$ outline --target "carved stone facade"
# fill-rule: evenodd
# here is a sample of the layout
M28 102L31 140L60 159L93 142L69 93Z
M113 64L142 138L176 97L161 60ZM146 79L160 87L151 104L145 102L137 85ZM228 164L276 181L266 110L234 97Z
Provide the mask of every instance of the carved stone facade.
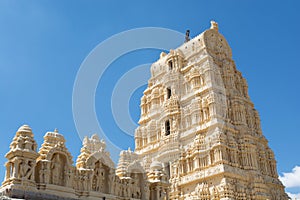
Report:
M141 101L141 116L139 122L140 126L136 129L135 136L136 153L147 172L152 161L161 162L170 182L169 199L260 199L288 199L283 186L278 177L274 155L261 131L259 115L249 97L247 82L236 68L229 45L226 40L219 32L217 22L211 22L211 28L185 43L175 50L170 50L169 54L162 53L159 60L151 65L151 76Z
M72 157L65 145L65 138L56 130L53 132L47 132L44 137L44 142L37 154L37 145L33 137L32 129L28 126L24 124L17 132L10 146L10 151L5 155L8 160L6 164L6 176L1 188L1 192L10 197L29 199L126 199L150 199L150 187L154 187L148 179L146 173L138 161L132 162L121 176L116 175L114 164L110 157L109 152L106 151L106 145L104 141L99 139L96 134L89 138L84 138L80 154L77 159L76 166L73 166ZM165 178L161 181L155 181L163 185L168 184ZM161 169L157 171L162 175L163 173ZM167 185L163 188L167 190Z
M211 22L211 28L194 38L188 40L181 46L174 50L170 50L169 54L161 53L159 60L151 65L151 76L141 101L141 116L139 122L140 126L135 130L135 151L127 150L121 152L119 162L116 169L104 142L94 135L90 138L84 138L81 152L76 161L76 167L72 162L72 157L65 145L65 139L57 130L45 134L43 143L38 153L31 129L25 125L18 130L10 146L10 150L6 155L6 176L0 191L11 197L30 199L104 199L121 200L125 199L162 200L197 200L236 200L277 200L288 199L283 186L278 177L274 155L261 131L259 115L249 97L247 83L235 66L230 48L224 37L219 33L217 23Z

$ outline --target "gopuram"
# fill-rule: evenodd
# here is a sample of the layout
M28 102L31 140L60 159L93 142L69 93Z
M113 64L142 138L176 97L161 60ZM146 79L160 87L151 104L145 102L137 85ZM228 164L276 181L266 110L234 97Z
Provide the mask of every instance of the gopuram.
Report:
M175 50L170 50L168 54L161 53L159 60L151 65L151 77L141 99L141 114L138 127L135 132L135 151L125 150L120 153L119 164L115 165L106 149L105 141L101 140L96 134L89 138L84 138L80 153L74 165L72 156L65 145L65 139L57 130L45 133L44 142L38 151L31 128L25 124L18 129L10 145L10 151L4 156L7 158L5 179L0 189L1 193L9 198L30 199L43 199L50 200L54 199L75 200L80 199L93 200L252 200L284 200L288 199L283 186L279 180L273 151L269 148L267 139L263 136L258 113L248 95L248 86L246 81L232 59L232 52L226 40L219 32L217 23L212 21L210 29L191 39L187 30L185 42Z

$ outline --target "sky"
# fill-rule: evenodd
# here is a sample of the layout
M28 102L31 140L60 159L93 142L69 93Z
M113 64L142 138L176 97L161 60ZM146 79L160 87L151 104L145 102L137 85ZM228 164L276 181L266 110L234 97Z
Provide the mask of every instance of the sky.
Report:
M66 145L75 161L80 152L82 135L92 135L94 130L83 133L79 131L74 119L73 91L84 63L94 50L117 34L138 28L155 27L176 31L183 34L189 29L192 38L210 27L210 21L215 20L219 25L219 31L224 35L232 49L234 62L248 82L250 97L260 114L263 133L269 141L269 145L275 153L279 175L291 197L300 198L300 166L299 147L300 135L298 126L300 122L300 86L299 81L300 65L299 52L300 40L299 13L300 1L258 1L253 0L203 1L94 1L90 0L32 1L0 0L0 134L1 138L0 153L0 165L3 166L6 161L4 157L17 130L22 124L28 124L32 129L39 148L42 143L44 134L57 128L66 139ZM144 48L120 55L107 67L97 82L94 98L95 115L106 137L123 149L134 148L133 133L124 133L115 120L111 107L113 91L121 78L137 66L156 61L162 49ZM140 98L146 85L139 82L135 90L131 91L124 85L120 88L130 93L130 99L119 99L128 111L134 123L138 122ZM0 180L4 179L5 168L0 166ZM163 51L179 46L175 41ZM109 50L121 48L122 43L116 43ZM98 53L98 59L107 56L106 52ZM128 43L140 44L134 40L123 40ZM145 40L153 40L151 36Z

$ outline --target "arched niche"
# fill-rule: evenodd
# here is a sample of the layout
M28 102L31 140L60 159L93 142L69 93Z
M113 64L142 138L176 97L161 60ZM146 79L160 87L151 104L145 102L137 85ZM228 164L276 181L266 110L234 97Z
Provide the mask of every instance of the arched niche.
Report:
M107 154L106 152L102 151L98 151L89 156L86 162L86 166L94 172L92 172L91 181L91 190L96 191L104 193L110 193L110 187L112 187L112 184L110 178L111 176L114 172L114 164L113 162Z
M148 185L146 182L146 173L144 169L139 162L135 161L129 165L127 169L128 175L131 179L131 186L129 187L133 188L129 191L132 193L128 195L132 198L141 199L147 199L148 197L149 190Z
M67 165L70 166L74 163L73 162L71 154L65 149L63 149L59 147L55 147L53 148L47 153L46 160L51 161L51 160L53 157L53 155L58 153L65 156L66 158Z
M111 170L110 169L107 165L105 165L102 159L95 161L95 163L93 163L93 167L92 168L93 172L91 178L91 190L94 191L105 193L109 193L109 189L110 185L109 183L111 180L109 179Z
M50 175L49 179L49 183L52 184L56 185L65 186L66 184L66 176L64 176L68 173L66 173L69 169L68 160L66 155L60 152L56 152L58 153L53 153L51 158L50 160L50 164L49 169L50 167L50 171L49 175Z
M88 158L86 162L87 166L93 168L95 163L100 160L102 161L102 163L112 169L114 169L114 163L108 155L104 152L96 152L92 154L88 157Z
M40 160L37 161L37 164L35 168L35 180L37 183L44 184L50 184L64 186L68 187L72 187L72 178L73 168L72 163L73 165L72 157L71 155L66 149L59 146L56 146L49 150L46 155L44 159Z

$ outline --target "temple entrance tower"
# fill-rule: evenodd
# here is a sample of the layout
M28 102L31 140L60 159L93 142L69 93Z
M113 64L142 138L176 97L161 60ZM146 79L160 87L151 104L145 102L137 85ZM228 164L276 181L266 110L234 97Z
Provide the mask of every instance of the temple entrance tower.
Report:
M240 72L236 69L231 50L224 36L219 33L218 24L211 21L211 27L199 35L187 41L181 46L167 54L161 52L160 59L151 65L151 77L141 99L141 116L139 122L140 126L136 130L135 135L136 153L146 171L151 172L150 164L156 161L163 163L163 171L167 173L170 182L169 193L170 199L288 199L283 186L278 177L274 155L261 131L259 115L249 97L247 82Z

